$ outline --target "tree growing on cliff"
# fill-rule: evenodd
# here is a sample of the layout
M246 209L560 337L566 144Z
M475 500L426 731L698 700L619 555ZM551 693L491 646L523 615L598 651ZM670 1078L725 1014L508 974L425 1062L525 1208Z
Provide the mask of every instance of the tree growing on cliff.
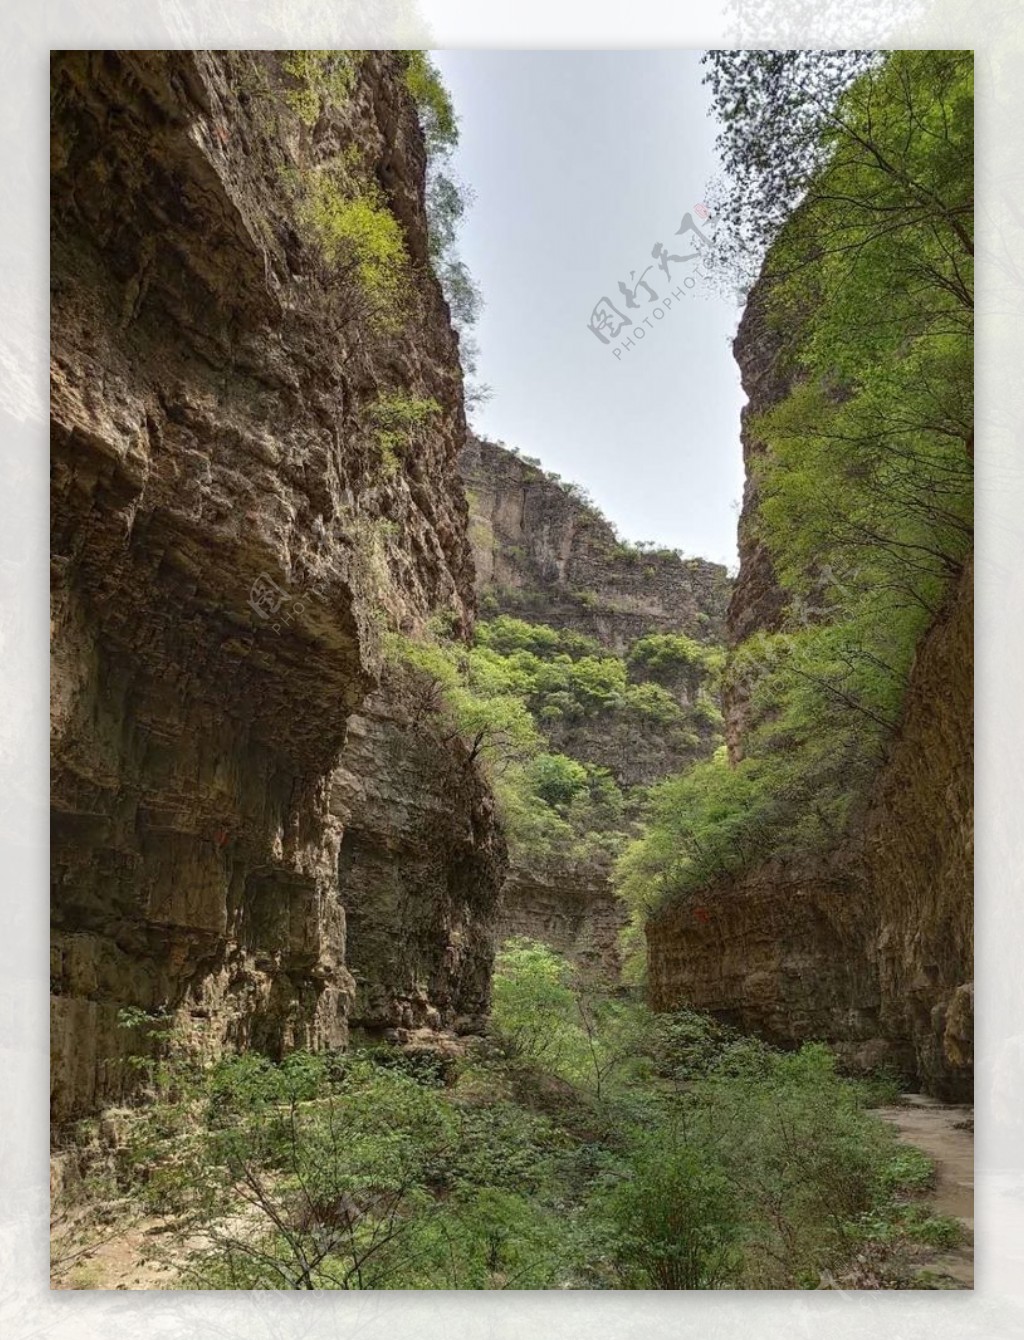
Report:
M708 51L704 58L719 132L717 144L725 170L713 202L719 217L716 248L725 263L740 261L755 273L771 244L786 230L792 239L803 228L808 246L797 256L792 246L774 251L768 262L773 273L814 264L829 255L855 261L868 239L919 248L933 240L946 255L938 270L930 258L920 272L935 277L961 300L968 298L966 276L957 272L956 255L971 256L972 52L763 51Z
M768 214L759 241L772 240L750 321L773 332L785 394L747 423L758 508L747 524L768 555L786 603L777 632L752 636L730 654L724 685L744 716L743 760L703 766L655 791L645 833L619 862L621 888L636 911L739 872L760 858L805 856L833 847L863 802L897 724L916 647L969 556L972 542L972 58L965 52L895 52L861 67L811 53L722 53L714 66L729 152L762 193L780 189L796 209ZM809 79L809 109L789 132L778 123Z
M827 154L824 132L844 90L863 72L879 61L878 53L858 51L821 51L709 50L702 57L714 115L719 127L716 145L724 170L706 192L717 222L712 255L717 268L744 286L753 280L768 248L805 192Z
M467 412L490 399L493 389L477 379L479 346L473 332L483 307L483 294L465 262L458 255L457 241L460 224L473 198L472 190L452 171L450 160L458 141L458 117L439 71L427 52L410 49L402 53L405 64L405 83L416 104L428 154L426 197L430 262L449 306L453 326L459 335L460 359L466 379L465 400Z

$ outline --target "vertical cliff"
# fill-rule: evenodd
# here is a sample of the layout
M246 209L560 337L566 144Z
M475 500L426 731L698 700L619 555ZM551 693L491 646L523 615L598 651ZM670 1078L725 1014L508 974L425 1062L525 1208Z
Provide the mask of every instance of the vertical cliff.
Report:
M479 1032L489 1004L496 898L506 875L506 851L490 792L462 741L433 733L411 709L398 674L388 668L378 689L349 721L346 744L331 783L331 810L344 829L338 857L339 894L346 913L346 964L354 980L348 1023L370 1035L401 1043L415 1042L425 1031Z
M969 1098L972 1081L972 613L972 570L969 557L917 644L897 726L887 737L884 758L864 792L855 795L850 823L832 843L803 855L747 860L741 872L670 900L651 917L647 927L650 992L655 1009L687 1006L707 1010L785 1046L823 1038L855 1067L889 1063L944 1097ZM781 401L796 382L794 341L766 315L770 287L763 277L752 292L733 347L748 398L741 432L748 481L739 531L741 567L728 610L726 640L741 653L748 638L786 628L788 598L777 581L759 522L757 462L767 448L757 435L755 416ZM748 678L742 673L727 675L723 707L730 759L741 760L752 724Z
M622 700L583 711L542 713L541 726L552 750L608 770L629 799L643 788L709 754L720 740L720 720L699 669L657 670L629 653L651 634L683 634L711 650L722 641L731 584L724 566L661 549L623 544L607 521L579 489L546 472L539 463L495 443L471 436L459 460L470 508L470 535L476 570L476 589L482 619L509 616L591 640L593 653L624 661L632 683L668 692L668 712L642 711ZM612 852L591 853L586 861L539 859L528 850L513 848L511 872L502 897L501 932L533 937L605 972L616 972L620 961L618 938L627 916L611 887Z
M134 1044L117 1019L124 1007L172 1017L199 1045L284 1049L343 1045L353 1004L377 1026L450 1025L479 1014L487 998L490 927L505 855L485 788L473 768L432 749L405 750L401 689L379 684L381 629L414 629L440 611L457 632L469 629L473 596L464 501L455 466L465 431L457 340L429 265L424 195L426 148L400 53L363 53L350 65L288 62L289 53L73 53L55 55L52 70L53 1113L57 1123L117 1099L133 1077L123 1058ZM387 267L351 244L353 203L374 219ZM364 924L375 899L388 942L370 949ZM394 431L395 404L427 407L404 436Z
M969 561L937 619L918 649L902 723L886 765L872 793L865 828L867 880L876 914L870 957L878 966L881 1027L887 1036L908 1039L913 1048L916 1071L929 1088L941 1094L970 1099L973 1079L973 563Z

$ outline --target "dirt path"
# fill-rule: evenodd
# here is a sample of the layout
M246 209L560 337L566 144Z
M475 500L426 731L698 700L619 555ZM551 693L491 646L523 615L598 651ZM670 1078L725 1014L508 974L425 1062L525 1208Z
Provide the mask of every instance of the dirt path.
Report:
M929 1268L947 1273L965 1287L973 1287L974 1167L973 1129L963 1124L973 1122L973 1108L942 1103L919 1094L908 1094L903 1097L904 1106L879 1108L878 1114L897 1128L901 1140L922 1150L936 1162L935 1188L928 1196L928 1201L937 1212L961 1219L966 1229L966 1241L957 1248L936 1252L929 1260Z

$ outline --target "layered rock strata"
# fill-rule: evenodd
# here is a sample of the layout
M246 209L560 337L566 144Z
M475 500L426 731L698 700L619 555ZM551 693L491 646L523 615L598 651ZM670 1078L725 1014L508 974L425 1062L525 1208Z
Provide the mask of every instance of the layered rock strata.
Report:
M401 709L378 691L380 628L387 622L411 631L440 611L457 631L468 629L473 594L464 502L454 463L465 433L457 340L427 260L424 142L398 53L363 53L345 98L300 116L282 53L78 52L54 56L52 74L53 1113L57 1124L122 1098L138 1072L124 1062L140 1033L122 1027L126 1008L163 1020L208 1049L342 1046L371 969L349 962L350 917L361 928L374 899L402 886L407 952L395 974L367 986L375 1019L401 1022L410 1001L437 1027L480 1014L486 1005L491 926L503 858L485 788L474 773L450 790L451 758L402 749ZM399 318L377 321L351 269L328 260L296 205L301 185L339 160L363 163L402 234L408 262ZM398 467L383 469L374 406L394 391L436 406ZM353 852L384 846L396 810L409 814L409 840L388 850L388 885L353 875Z
M658 1010L685 1006L707 1011L786 1046L823 1039L856 1069L886 1063L944 1098L968 1100L972 1091L973 943L972 565L969 561L917 649L900 724L879 775L861 802L851 829L837 848L799 863L770 861L663 907L647 924L650 999ZM726 637L733 647L755 632L778 630L786 602L757 531L758 496L753 466L764 447L753 428L755 415L787 395L794 373L783 336L765 319L764 281L754 289L733 347L749 399L742 430L748 480L740 526L741 567L728 610ZM730 758L742 759L749 708L742 683L734 681L723 705Z

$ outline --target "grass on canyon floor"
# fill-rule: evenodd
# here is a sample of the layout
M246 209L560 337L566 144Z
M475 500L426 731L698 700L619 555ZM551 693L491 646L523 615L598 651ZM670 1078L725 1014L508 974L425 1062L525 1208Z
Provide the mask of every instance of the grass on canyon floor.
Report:
M426 1289L922 1287L928 1250L956 1244L961 1226L928 1210L929 1159L898 1142L869 1107L892 1097L890 1081L868 1084L841 1078L829 1050L815 1043L785 1054L690 1012L654 1016L634 1000L593 989L545 946L519 939L506 945L497 963L490 1035L457 1058L378 1047L335 1054L294 1053L278 1064L252 1052L204 1067L182 1058L148 1062L149 1101L121 1115L113 1151L77 1187L73 1204L55 1204L54 1282L62 1288L116 1287L103 1244L122 1239L122 1275L154 1287L216 1289Z

